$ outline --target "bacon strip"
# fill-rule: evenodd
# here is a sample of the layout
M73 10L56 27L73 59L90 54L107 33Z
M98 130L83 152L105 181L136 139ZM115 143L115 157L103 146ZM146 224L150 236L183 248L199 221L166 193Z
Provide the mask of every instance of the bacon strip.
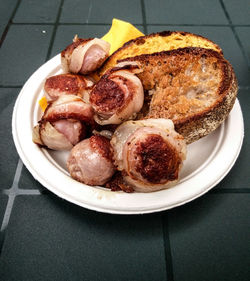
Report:
M110 44L104 40L96 38L92 39L93 38L87 39L75 38L73 43L66 48L65 50L61 52L61 58L63 70L67 72L69 71L75 73L88 74L94 71L101 66L108 56L110 48Z
M84 96L88 95L94 84L89 78L80 75L72 74L68 74L70 73L66 74L63 74L52 76L46 79L44 87L45 92L45 96L48 102L50 102L56 100L59 96L64 95L77 95L83 98L87 99L89 98Z
M46 109L44 113L44 115L42 119L48 121L52 122L55 121L62 119L74 119L87 122L88 123L93 123L93 115L94 113L92 107L88 104L84 102L81 98L73 95L62 95L54 102L49 105Z
M103 76L97 83L94 87L90 94L90 102L94 109L95 113L94 119L97 123L101 125L114 124L119 124L128 119L135 117L134 115L139 112L142 107L144 99L144 94L142 85L139 79L132 71L128 70L119 70L119 69Z

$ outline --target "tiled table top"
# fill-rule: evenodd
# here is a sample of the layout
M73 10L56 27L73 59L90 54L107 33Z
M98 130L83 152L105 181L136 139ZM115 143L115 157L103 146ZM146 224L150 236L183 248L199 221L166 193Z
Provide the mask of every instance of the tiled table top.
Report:
M104 1L92 0L19 0L0 0L0 34L1 38L0 63L0 201L0 280L6 281L67 280L166 280L170 281L189 280L228 280L237 281L250 280L250 172L249 168L250 156L250 126L248 121L250 117L250 4L248 0L175 1L171 0L108 0ZM240 88L238 96L244 116L245 134L243 146L239 157L231 171L217 186L204 196L184 206L168 211L149 215L123 216L98 213L81 208L56 197L35 180L23 165L15 149L11 134L11 117L16 98L25 81L39 66L59 52L78 33L80 37L101 36L108 31L113 17L129 21L137 26L142 32L147 33L164 30L179 30L190 31L210 38L221 46L227 59L232 63L238 79Z

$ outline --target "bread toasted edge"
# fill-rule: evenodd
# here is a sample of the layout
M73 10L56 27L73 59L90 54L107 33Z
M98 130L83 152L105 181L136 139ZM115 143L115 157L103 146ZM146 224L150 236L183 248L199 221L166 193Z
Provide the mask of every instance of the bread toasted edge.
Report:
M126 49L133 45L142 45L146 42L145 41L150 39L154 37L168 37L172 35L174 35L189 36L195 37L203 40L207 42L212 45L217 52L223 56L223 52L221 48L211 40L207 38L200 35L188 32L180 31L170 31L166 30L168 31L163 31L155 33L152 33L148 35L138 37L134 39L127 41L129 42L124 43L124 45L118 49L111 55L108 58L102 66L98 71L98 75L101 76L109 69L113 67L119 59L123 59L124 58L120 58L118 54L125 49ZM196 46L185 46L188 47L198 47ZM158 52L157 50L154 52ZM179 48L178 46L176 49Z
M182 135L183 135L186 140L186 143L189 144L209 134L217 128L226 118L229 114L234 104L236 97L237 97L238 87L237 79L232 66L221 54L211 49L200 48L190 47L177 49L150 54L141 55L121 60L118 62L126 62L124 61L133 62L140 62L141 64L146 63L149 58L160 57L175 55L185 55L186 53L190 53L196 55L201 55L213 56L217 58L222 65L223 71L222 69L223 78L221 82L220 86L218 90L219 98L212 107L205 108L204 110L190 117L180 119L174 122L176 131ZM144 118L159 118L163 117L159 114L158 116L144 116ZM143 78L140 76L141 80Z

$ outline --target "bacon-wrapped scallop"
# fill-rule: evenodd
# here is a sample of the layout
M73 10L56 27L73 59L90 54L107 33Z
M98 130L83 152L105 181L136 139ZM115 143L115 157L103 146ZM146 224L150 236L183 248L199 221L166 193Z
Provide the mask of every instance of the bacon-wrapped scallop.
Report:
M56 100L59 96L64 95L76 95L82 97L87 103L89 99L89 94L94 84L93 80L87 77L80 75L72 74L68 73L66 74L61 74L53 76L50 77L46 79L44 86L45 96L47 101L50 102Z
M33 132L33 141L38 144L45 146L53 150L68 150L72 149L75 144L85 137L86 129L84 124L77 120L71 119L66 120L60 120L53 122L43 121L45 122L40 122L40 124L34 127Z
M134 74L133 70L127 69L118 68L110 71L106 74L102 76L100 80L96 83L92 90L90 94L90 102L95 112L94 118L97 123L101 125L114 124L119 124L129 119L133 119L136 115L141 109L143 105L144 97L144 93L142 84L139 78Z
M55 101L49 104L44 113L38 125L34 127L33 132L33 141L38 144L49 148L55 150L70 150L73 146L84 138L86 134L86 129L85 124L93 124L93 111L91 106L83 101L80 97L72 95L62 95Z
M93 136L88 139L83 140L73 147L71 151L67 162L67 166L71 176L78 181L90 185L103 185L114 175L115 169L112 159L112 150L109 139L102 136Z
M122 174L124 181L136 191L141 192L151 192L167 188L177 182L179 177L179 173L186 155L186 145L183 137L175 132L173 123L171 120L163 119L146 119L148 120L128 121L119 126L114 133L111 142L114 152L114 157L117 168Z
M61 61L62 67L65 72L79 73L84 74L88 74L94 71L100 67L107 58L109 54L110 47L109 43L101 39L95 38L85 39L79 38L76 36L73 41L73 43L66 47L66 49L61 52Z

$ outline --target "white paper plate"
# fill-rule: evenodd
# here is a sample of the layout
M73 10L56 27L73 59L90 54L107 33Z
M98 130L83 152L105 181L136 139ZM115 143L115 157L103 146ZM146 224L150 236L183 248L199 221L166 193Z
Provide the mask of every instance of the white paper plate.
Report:
M122 192L113 192L100 187L93 187L82 184L72 179L67 172L65 165L68 152L55 152L40 148L32 142L32 129L42 115L37 101L43 96L43 85L46 77L61 73L60 62L60 55L57 55L38 69L29 79L24 86L19 95L16 102L13 113L12 126L13 137L18 152L23 162L36 180L37 180L48 189L59 196L71 202L83 207L94 210L108 213L125 214L136 214L156 212L172 208L188 202L204 194L222 180L229 171L235 162L239 154L242 143L244 130L242 114L238 100L236 102L229 116L222 126L208 136L188 146L187 160L185 162L181 174L179 184L169 189L151 193L133 193L129 194Z

